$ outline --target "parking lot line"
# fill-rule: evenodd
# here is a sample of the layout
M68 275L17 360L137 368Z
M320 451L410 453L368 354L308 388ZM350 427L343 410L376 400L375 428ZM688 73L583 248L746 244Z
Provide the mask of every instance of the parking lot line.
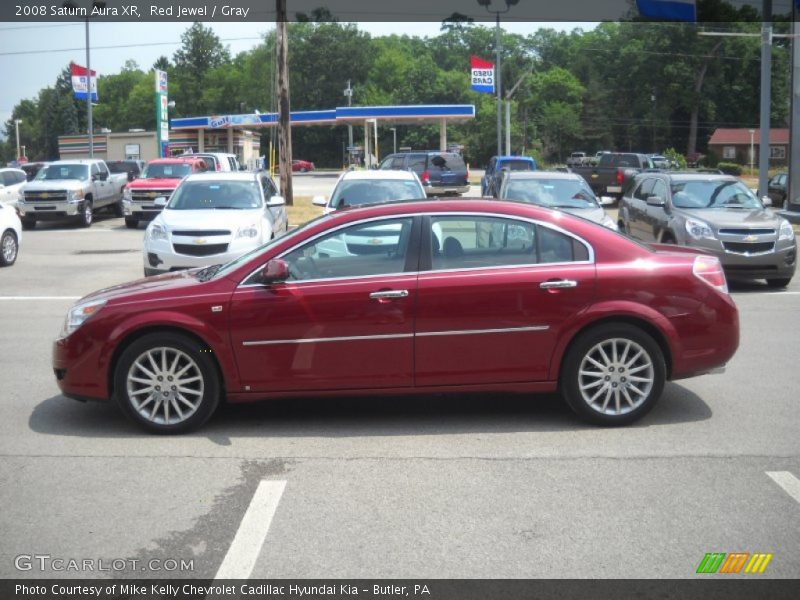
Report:
M275 512L286 485L286 481L278 481L262 480L259 484L243 517L229 549L222 562L216 575L215 579L245 579L250 577L263 544Z
M0 296L0 301L34 301L63 300L76 300L81 298L81 296Z
M765 472L771 478L786 492L800 504L800 481L791 473L787 471L782 471L778 472Z

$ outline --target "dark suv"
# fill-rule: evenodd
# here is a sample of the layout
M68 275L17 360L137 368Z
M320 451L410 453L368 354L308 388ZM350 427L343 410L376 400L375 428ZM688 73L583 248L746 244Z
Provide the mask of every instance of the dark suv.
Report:
M445 195L453 194L458 195L469 192L469 175L467 167L461 155L455 153L436 151L414 151L404 153L390 154L380 164L380 170L412 170L419 176L428 196Z

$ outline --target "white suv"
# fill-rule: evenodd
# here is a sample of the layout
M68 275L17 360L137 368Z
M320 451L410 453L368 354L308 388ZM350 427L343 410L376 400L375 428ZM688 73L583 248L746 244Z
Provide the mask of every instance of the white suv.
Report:
M13 265L17 258L22 235L22 229L20 220L14 208L6 204L0 203L0 266L9 266Z
M23 186L27 181L26 173L23 170L15 168L0 168L0 203L4 203L13 207L16 206L21 196L21 191Z
M343 173L339 178L330 199L320 196L315 196L312 200L313 204L324 207L325 214L344 208L393 201L426 199L426 192L418 176L413 171L393 170L356 170Z
M278 193L274 182L266 172L208 172L188 175L178 186L161 212L148 226L145 234L143 258L145 276L228 262L286 232L288 223L284 200Z

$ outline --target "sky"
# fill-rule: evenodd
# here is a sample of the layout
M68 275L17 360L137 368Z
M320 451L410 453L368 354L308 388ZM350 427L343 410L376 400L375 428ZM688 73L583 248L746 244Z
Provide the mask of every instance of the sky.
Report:
M0 23L0 73L4 74L4 85L0 86L0 124L10 119L12 109L20 100L35 97L41 88L53 85L62 68L72 61L85 66L85 27L83 23ZM101 75L118 73L126 61L133 58L143 70L148 70L160 55L171 57L180 45L180 36L190 23L117 23L97 22L90 25L91 67ZM274 27L273 23L218 23L209 24L228 47L233 55L257 45L264 33ZM394 34L411 34L417 36L434 36L440 33L440 22L390 23L370 22L357 25L374 36ZM569 31L577 27L590 30L596 23L528 23L512 22L502 25L506 31L527 35L544 26ZM0 125L0 136L4 134L4 127ZM112 48L106 46L126 46Z

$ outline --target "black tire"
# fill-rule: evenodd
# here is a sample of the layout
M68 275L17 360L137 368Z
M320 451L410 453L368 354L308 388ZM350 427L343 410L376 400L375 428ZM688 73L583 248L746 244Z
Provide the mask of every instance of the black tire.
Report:
M560 377L560 391L572 410L584 420L598 425L611 426L627 425L641 418L651 410L661 396L666 377L666 366L662 350L652 337L639 328L625 323L610 323L597 326L583 333L573 342L563 360ZM599 356L598 347L604 350L610 359L608 363L600 362L609 365L609 370L601 369L589 360ZM617 347L617 361L608 353L615 343ZM635 356L640 349L643 354L633 361L628 351ZM630 344L627 352L623 353L626 343ZM648 383L641 383L638 379L647 379ZM628 380L631 376L638 381Z
M664 234L660 243L665 244L676 244L674 237L670 234Z
M138 227L139 221L136 219L128 217L126 217L125 220L125 224L127 228L132 229L137 229Z
M791 276L787 278L770 278L766 280L767 284L770 288L784 288L788 286L791 280Z
M124 210L122 196L118 201L112 205L112 209L114 216L119 217L124 217Z
M36 227L37 221L34 219L24 217L20 219L23 230L31 230Z
M18 240L15 232L9 229L3 232L2 236L0 236L0 266L10 266L14 264L18 255Z
M82 206L79 215L77 216L77 220L78 226L83 228L87 228L91 227L93 220L93 206L91 200L86 200Z
M120 356L114 374L114 396L124 413L142 428L152 433L165 434L183 433L199 428L213 415L219 403L221 386L218 371L207 347L187 336L172 332L148 334L133 342ZM162 376L148 361L153 375L163 377L157 381L133 365L141 360L145 361L148 353L156 353L156 363L160 364L158 357L162 350L167 357L166 362L169 367L174 359L178 357L174 373L178 373L189 364L187 373L194 377L200 377L199 382L192 382L192 395L186 393L185 397L194 402L185 404L177 397L182 395L175 390L173 380L167 381L168 368ZM157 392L167 397L167 402L162 398L145 397L146 389L136 389L128 386L128 374L153 379L153 384L161 386L159 382L163 383L164 389ZM173 423L170 418L177 418L175 407L182 408L190 414ZM138 407L134 404L137 391L139 398L145 398ZM151 407L155 407L155 416L146 416L142 412L151 412ZM130 386L143 385L131 380ZM187 407L196 402L196 407L192 410Z
M307 168L303 167L301 167L300 170L301 173L305 173L309 170Z

